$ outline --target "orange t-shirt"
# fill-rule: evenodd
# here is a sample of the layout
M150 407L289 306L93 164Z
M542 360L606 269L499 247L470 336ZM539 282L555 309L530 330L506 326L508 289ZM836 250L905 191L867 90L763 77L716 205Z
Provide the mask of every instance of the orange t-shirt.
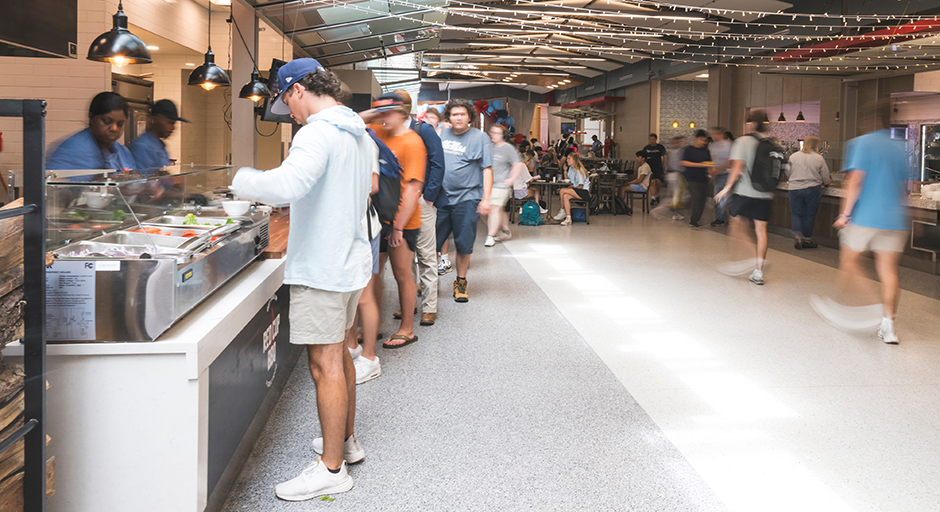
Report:
M411 181L425 182L425 177L427 161L427 152L423 141L417 133L410 129L405 134L397 136L391 136L385 126L380 124L370 124L369 126L397 157L402 168L402 188ZM422 205L417 204L415 210L403 229L418 229L421 227ZM399 212L401 207L400 203Z

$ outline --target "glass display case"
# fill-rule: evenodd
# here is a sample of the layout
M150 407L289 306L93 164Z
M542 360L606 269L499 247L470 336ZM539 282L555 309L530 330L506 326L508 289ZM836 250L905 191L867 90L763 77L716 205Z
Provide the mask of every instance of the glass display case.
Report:
M940 178L940 124L926 124L921 126L921 156L922 156L919 181L934 181Z
M231 167L168 167L144 175L135 171L51 171L46 182L47 210L47 246L55 261L47 270L47 332L50 341L152 341L186 313L254 259L267 247L270 208L253 206L246 201L232 201L229 186L235 170Z

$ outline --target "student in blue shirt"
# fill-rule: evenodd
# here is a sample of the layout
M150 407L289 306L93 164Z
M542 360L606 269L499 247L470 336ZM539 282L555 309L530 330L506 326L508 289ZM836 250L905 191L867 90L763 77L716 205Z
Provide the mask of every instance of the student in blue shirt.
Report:
M96 169L125 170L135 169L137 165L131 152L123 145L117 142L124 132L124 125L128 116L128 105L121 95L111 92L102 92L94 97L89 108L89 127L65 139L51 153L45 166L49 170Z
M138 166L138 172L144 175L151 175L159 168L170 165L170 160L164 140L170 137L175 130L176 121L189 122L179 116L176 106L171 100L164 99L156 102L151 109L151 126L148 131L133 141L130 145L130 149Z

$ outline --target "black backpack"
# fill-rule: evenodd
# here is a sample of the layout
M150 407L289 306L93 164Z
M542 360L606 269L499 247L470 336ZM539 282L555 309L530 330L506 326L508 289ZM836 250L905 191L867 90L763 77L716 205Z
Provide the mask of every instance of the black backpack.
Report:
M401 166L397 158L388 146L370 129L369 133L379 150L378 158L380 167L379 180L379 190L372 198L372 204L376 210L381 223L388 225L392 224L398 211L401 199L402 181Z
M776 190L785 160L783 149L776 145L767 138L758 137L757 135L752 134L750 135L758 140L758 144L754 160L751 166L751 172L750 176L752 185L755 190L763 192L771 192Z

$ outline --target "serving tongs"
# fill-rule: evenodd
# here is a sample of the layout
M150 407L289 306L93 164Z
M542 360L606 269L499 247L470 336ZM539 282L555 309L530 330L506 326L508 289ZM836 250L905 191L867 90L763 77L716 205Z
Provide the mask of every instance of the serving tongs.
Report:
M241 228L242 224L237 222L232 224L227 224L214 228L194 237L191 237L177 246L177 249L187 250L195 254L200 252L213 245L211 242L213 237L223 237Z

